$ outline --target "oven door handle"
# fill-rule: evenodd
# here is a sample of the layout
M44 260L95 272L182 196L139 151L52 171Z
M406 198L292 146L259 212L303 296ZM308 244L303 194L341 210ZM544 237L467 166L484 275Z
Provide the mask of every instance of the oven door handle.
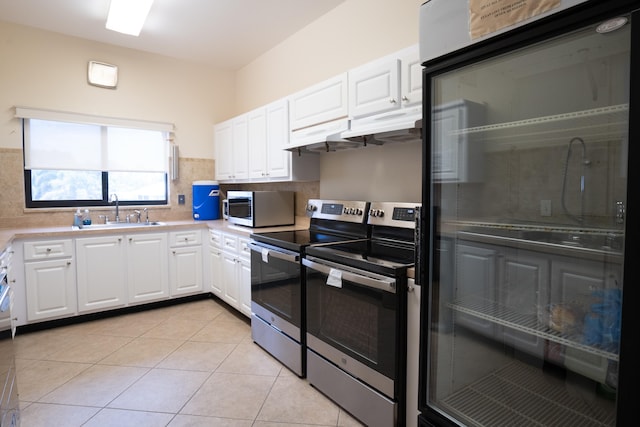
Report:
M334 268L303 258L302 263L306 266L329 276L333 270L340 271L341 278L360 285L392 293L396 293L396 279L377 279L346 271Z
M291 254L283 252L277 251L277 250L258 245L252 242L250 242L248 247L252 250L261 254L264 261L266 256L280 259L285 261L298 263L299 259L299 255L295 254Z

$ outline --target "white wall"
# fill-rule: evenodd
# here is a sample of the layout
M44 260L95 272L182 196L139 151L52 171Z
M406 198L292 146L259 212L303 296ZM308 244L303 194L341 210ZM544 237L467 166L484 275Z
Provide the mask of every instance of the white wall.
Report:
M7 23L0 22L0 57L2 61L0 68L0 148L22 148L20 121L14 118L14 105L117 117L175 123L176 139L182 157L213 159L213 135L212 124L232 114L234 98L235 76L230 72L217 70L202 65L85 40ZM87 84L87 64L91 59L119 66L119 84L116 90L95 87Z

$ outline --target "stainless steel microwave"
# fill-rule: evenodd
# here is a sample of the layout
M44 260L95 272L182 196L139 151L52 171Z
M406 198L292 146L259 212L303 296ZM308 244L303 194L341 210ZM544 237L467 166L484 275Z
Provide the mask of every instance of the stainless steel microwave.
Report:
M228 222L236 224L251 227L263 227L274 226L293 225L295 221L294 191L227 191L227 204Z

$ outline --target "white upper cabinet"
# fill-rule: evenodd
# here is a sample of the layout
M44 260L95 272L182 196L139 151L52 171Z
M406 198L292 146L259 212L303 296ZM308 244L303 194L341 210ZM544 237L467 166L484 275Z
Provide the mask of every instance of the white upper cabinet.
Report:
M319 179L319 160L317 156L298 156L286 150L289 145L289 114L288 101L283 99L256 109L230 120L221 123L215 126L216 168L216 179L221 182L266 182L289 181L310 181Z
M267 129L265 107L251 111L247 114L248 126L249 156L249 177L251 180L265 178L267 173L267 154L268 150L267 143Z
M348 74L344 73L337 76L312 86L294 94L289 97L290 109L290 126L293 131L341 118L346 118L348 114L348 105L347 100L348 96L347 89Z
M418 45L415 45L399 52L400 66L401 98L401 105L405 107L409 106L422 105L422 66L419 57Z
M289 97L289 113L291 130L289 148L294 148L325 141L329 135L338 134L348 129L348 74L344 73L303 90Z
M348 75L349 83L349 114L352 118L356 118L400 108L400 59L387 57L369 64L359 67L350 71Z
M268 177L273 178L288 178L291 174L291 153L285 150L289 143L289 112L287 100L280 100L266 106L266 136L267 154L266 156L267 164L266 168Z
M248 115L245 114L215 125L214 130L214 149L216 161L216 179L219 181L227 181L244 180L249 177L249 160L248 156L249 150L248 146L249 142L248 135Z
M229 180L233 179L233 139L232 134L233 130L232 121L229 120L218 124L214 128L214 143L216 178L219 181Z
M416 45L348 71L349 86L349 116L355 119L420 104L422 99L421 66L419 61L418 46Z

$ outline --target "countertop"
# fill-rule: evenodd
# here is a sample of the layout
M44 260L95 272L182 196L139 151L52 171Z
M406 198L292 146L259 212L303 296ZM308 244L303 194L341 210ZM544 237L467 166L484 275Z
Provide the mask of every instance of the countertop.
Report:
M0 229L0 252L9 246L13 240L20 239L74 237L120 233L151 231L173 231L198 227L205 229L211 229L238 234L244 234L248 237L251 233L260 232L299 230L309 229L309 219L303 216L295 218L295 224L288 226L253 228L231 224L225 220L197 221L191 220L162 221L162 225L148 226L150 225L130 226L123 228L99 229L87 230L89 229L73 230L71 225L61 226L18 228L8 228Z

